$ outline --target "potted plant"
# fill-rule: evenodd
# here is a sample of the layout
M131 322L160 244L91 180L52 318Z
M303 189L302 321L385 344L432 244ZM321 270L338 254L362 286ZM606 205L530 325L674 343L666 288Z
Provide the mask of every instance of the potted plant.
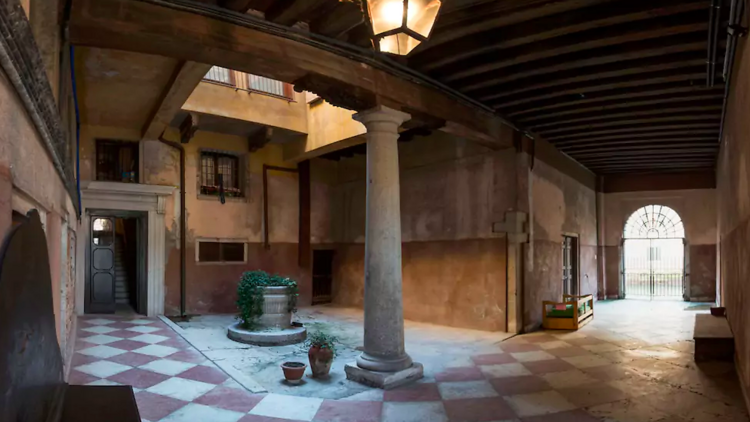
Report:
M314 378L327 377L329 373L333 359L336 353L335 348L335 344L339 341L336 337L323 331L318 331L308 335L305 346L309 347L308 354L311 369Z
M269 329L267 328L284 329L291 326L291 316L296 310L298 291L297 283L291 279L277 275L270 275L263 271L248 271L243 274L238 286L238 297L237 304L239 312L237 318L240 322L240 327L246 330Z
M305 372L307 365L301 362L286 362L281 365L286 381L291 384L299 384Z

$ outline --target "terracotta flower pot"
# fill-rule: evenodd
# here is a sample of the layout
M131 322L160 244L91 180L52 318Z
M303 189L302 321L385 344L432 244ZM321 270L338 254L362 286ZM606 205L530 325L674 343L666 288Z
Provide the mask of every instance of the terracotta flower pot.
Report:
M285 378L291 384L299 384L304 374L307 367L304 363L298 362L286 362L281 365Z
M327 377L329 373L333 359L333 351L328 348L321 348L318 346L313 345L308 351L308 355L311 369L314 378Z

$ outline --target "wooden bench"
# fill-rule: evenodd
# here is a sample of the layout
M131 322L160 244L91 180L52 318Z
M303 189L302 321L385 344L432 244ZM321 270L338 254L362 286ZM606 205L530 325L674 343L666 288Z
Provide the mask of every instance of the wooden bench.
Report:
M53 308L52 289L46 239L38 213L32 210L27 216L27 220L10 231L0 247L0 372L0 421L37 422L141 422L132 388L128 386L70 386L64 381L62 357L57 340Z
M543 328L548 329L571 330L577 330L594 319L594 304L593 295L585 295L581 296L569 295L563 295L563 302L544 301L542 310L543 314ZM566 315L554 316L554 310L560 307L564 307Z
M710 361L715 360L732 362L734 359L735 346L734 337L727 320L725 316L714 316L710 314L696 314L694 330L695 352L694 358L696 362Z

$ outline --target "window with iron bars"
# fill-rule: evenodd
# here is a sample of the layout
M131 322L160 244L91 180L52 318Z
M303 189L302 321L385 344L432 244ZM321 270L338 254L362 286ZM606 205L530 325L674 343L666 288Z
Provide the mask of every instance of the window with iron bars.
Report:
M133 142L124 142L104 140L96 140L96 180L101 181L111 181L131 183L138 183L139 153L138 144Z
M197 261L199 262L230 263L245 262L246 258L245 243L236 242L198 241L198 248Z
M237 156L215 152L201 152L201 182L200 193L206 195L219 195L222 189L226 197L242 197L242 192L239 177L239 160Z
M253 92L261 93L282 98L290 101L294 99L294 92L291 84L260 76L236 71L214 65L204 77L205 80Z

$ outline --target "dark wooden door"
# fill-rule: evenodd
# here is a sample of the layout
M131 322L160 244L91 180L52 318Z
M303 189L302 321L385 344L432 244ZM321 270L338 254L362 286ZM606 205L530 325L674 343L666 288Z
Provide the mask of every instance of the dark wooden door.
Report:
M312 303L313 305L331 302L332 296L332 288L333 266L334 250L313 250L313 294Z
M115 309L115 217L92 216L91 220L90 271L88 306L88 313L114 313Z

